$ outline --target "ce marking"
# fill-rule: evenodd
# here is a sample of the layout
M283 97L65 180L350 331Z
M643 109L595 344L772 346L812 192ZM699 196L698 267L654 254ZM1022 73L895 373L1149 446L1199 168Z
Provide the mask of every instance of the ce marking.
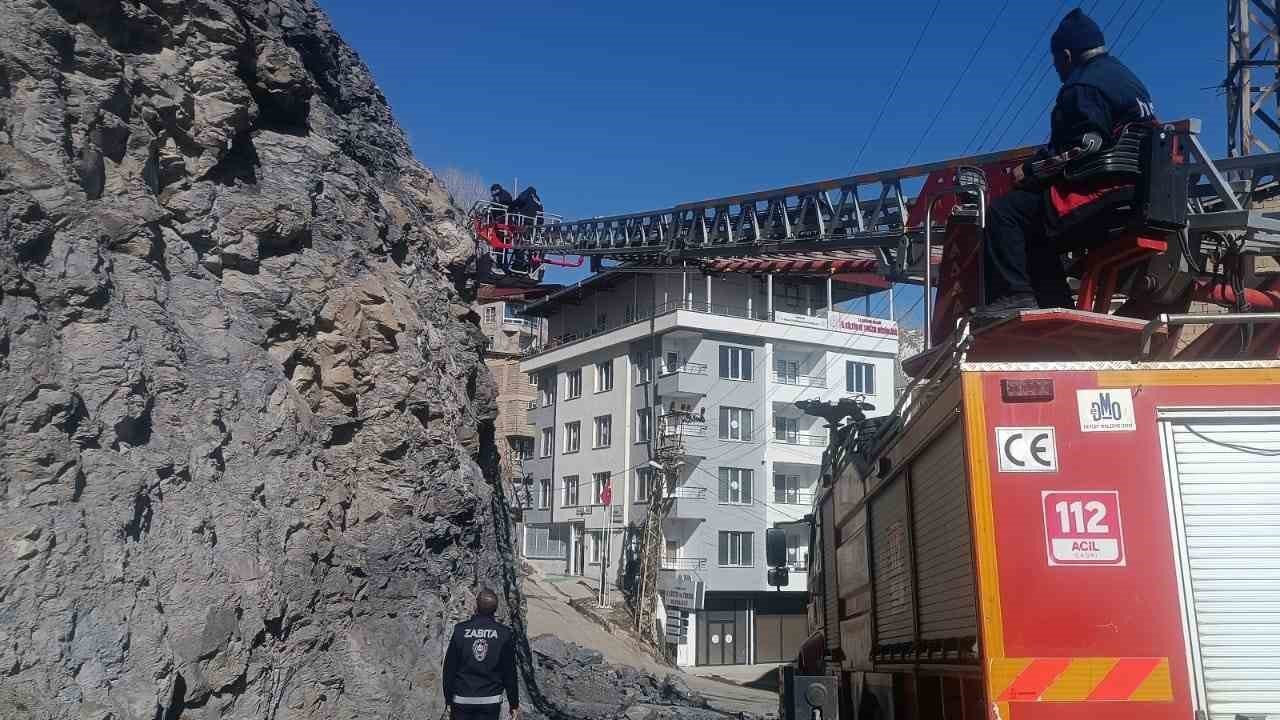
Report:
M1055 472L1058 468L1055 431L1053 427L1014 427L1006 428L997 427L995 430L1000 472L1017 473Z

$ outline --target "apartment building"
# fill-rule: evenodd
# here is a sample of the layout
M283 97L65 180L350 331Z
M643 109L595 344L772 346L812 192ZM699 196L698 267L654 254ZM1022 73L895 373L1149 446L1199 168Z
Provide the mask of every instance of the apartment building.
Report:
M599 577L604 563L608 582L615 583L627 528L638 536L654 493L667 493L673 503L661 525L666 549L661 570L698 581L704 589L701 607L690 616L689 637L676 648L677 662L689 666L780 661L804 638L808 530L802 519L811 509L828 434L821 421L797 411L795 401L862 395L882 414L893 406L897 328L893 322L835 310L866 290L832 277L601 273L524 308L525 316L545 318L547 338L521 360L537 396L527 413L534 437L533 457L523 463L533 507L524 512L520 544L525 559L551 572ZM766 586L764 531L773 526L789 529L790 584L781 593ZM658 443L676 441L683 460L664 474L654 458Z
M488 340L484 359L497 385L498 414L495 423L495 438L499 452L502 478L512 504L518 513L533 504L522 461L532 455L535 431L529 417L529 410L536 398L535 389L519 366L522 357L546 342L545 321L538 317L525 317L523 310L530 303L558 290L560 286L541 286L533 288L503 288L484 286L479 289L477 300L482 329Z

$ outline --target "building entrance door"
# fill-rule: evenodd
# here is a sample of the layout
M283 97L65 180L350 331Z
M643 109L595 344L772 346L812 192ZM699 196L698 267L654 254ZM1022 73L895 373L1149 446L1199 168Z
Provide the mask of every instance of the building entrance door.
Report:
M735 623L731 620L728 621L708 621L707 636L708 640L707 665L724 665L735 664L735 645L741 640L737 636Z
M586 540L583 526L580 525L575 527L572 560L571 575L580 576L584 575L585 569L585 556Z

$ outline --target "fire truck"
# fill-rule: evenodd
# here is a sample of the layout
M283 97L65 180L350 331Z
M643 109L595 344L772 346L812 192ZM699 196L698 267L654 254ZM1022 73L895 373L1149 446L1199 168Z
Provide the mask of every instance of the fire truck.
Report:
M1280 317L1274 221L1262 208L1272 192L1263 178L1279 159L1270 155L1211 162L1196 139L1196 123L1168 124L1136 144L1138 202L1120 211L1076 262L1077 307L1028 311L984 327L974 327L965 311L977 301L983 201L1004 191L963 176L1002 178L1001 168L1021 156L963 159L932 173L914 207L925 258L941 243L937 275L938 303L926 310L928 349L903 363L912 380L889 416L869 420L855 403L828 417L834 438L824 457L823 485L811 515L810 636L795 664L784 669L780 705L782 718L1026 720L1195 718L1201 720L1280 717Z

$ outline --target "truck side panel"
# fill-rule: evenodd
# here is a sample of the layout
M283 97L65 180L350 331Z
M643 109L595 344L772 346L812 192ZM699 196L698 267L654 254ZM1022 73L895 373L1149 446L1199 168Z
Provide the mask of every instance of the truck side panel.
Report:
M965 372L964 407L989 718L1004 720L1137 720L1192 716L1192 705L1174 539L1171 527L1157 410L1179 407L1251 407L1280 404L1280 386L1266 384L1258 372L1160 371L1137 373L1079 371ZM1052 379L1054 398L1051 402L1005 402L1001 380Z

